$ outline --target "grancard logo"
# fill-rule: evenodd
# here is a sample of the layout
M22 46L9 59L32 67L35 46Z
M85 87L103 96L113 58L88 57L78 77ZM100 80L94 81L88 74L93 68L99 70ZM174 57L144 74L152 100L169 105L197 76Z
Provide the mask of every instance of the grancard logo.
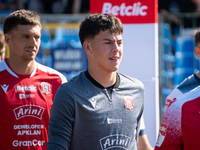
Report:
M149 8L145 5L141 5L141 2L133 3L133 5L127 5L127 7L125 3L123 3L119 6L115 5L113 6L111 3L105 2L103 5L102 13L105 14L105 13L110 14L116 16L142 16L146 16L147 14L146 10Z

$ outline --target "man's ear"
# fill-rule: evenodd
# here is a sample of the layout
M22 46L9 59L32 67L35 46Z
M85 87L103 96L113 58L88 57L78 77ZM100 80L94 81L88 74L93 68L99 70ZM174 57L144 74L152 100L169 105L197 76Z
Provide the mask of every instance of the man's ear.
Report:
M83 48L86 53L87 54L91 54L92 53L91 46L89 42L90 41L85 41L83 44Z
M5 34L4 38L5 36L5 41L8 46L10 45L10 35L9 34Z
M196 46L194 50L195 55L199 58L200 58L200 48L199 48Z

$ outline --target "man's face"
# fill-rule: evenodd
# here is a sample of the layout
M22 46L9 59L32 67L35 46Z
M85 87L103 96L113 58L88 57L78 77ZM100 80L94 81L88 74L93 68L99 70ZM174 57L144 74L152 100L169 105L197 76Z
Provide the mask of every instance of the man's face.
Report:
M117 71L122 58L123 51L122 34L118 33L112 33L108 30L104 31L100 31L100 33L94 37L94 39L89 40L91 52L91 55L88 57L92 58L92 60L91 64L94 65L95 65L95 67L100 69L103 71L110 72Z
M0 61L2 61L5 57L5 46L1 49L0 50Z
M41 38L41 27L37 25L18 25L17 29L13 29L9 34L5 34L5 40L10 50L10 59L12 56L12 59L17 59L23 61L28 61L35 60L35 58L38 52L41 41L40 36Z

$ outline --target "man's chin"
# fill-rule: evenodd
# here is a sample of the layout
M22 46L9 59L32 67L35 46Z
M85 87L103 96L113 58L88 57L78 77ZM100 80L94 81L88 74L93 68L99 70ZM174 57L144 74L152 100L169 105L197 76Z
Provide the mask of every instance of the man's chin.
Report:
M34 61L35 60L35 56L30 56L32 57L28 57L23 60L27 61Z

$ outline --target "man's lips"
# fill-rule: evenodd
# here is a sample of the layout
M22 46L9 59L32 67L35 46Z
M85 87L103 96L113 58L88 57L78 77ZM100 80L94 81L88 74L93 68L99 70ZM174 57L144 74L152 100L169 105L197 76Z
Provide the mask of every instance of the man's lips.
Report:
M109 59L114 61L118 61L119 59L119 57L110 57Z
M25 51L33 53L34 52L35 54L36 50L32 49L28 49Z

